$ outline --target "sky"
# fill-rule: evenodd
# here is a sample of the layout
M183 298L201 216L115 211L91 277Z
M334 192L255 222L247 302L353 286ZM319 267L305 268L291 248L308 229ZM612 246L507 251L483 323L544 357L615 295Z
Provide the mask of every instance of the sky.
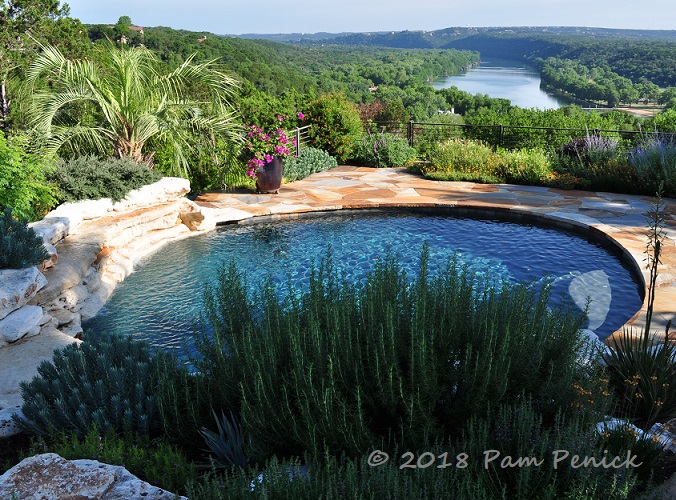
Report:
M122 0L70 0L71 16L86 24L113 24L123 15L129 16L134 24L141 26L160 26L219 34L272 33L361 32L376 31L431 30L462 26L480 27L495 26L577 26L632 29L676 29L676 9L672 0L466 0L462 2L446 0L341 0L328 2L320 0L290 0L282 2L270 0Z

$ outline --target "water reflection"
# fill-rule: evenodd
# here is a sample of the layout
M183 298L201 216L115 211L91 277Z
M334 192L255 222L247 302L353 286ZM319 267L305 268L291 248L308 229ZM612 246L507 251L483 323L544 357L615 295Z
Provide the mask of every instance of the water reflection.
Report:
M473 95L479 93L488 95L494 98L502 98L509 99L513 105L524 108L557 109L570 103L570 102L560 97L549 94L540 88L541 79L538 72L533 68L526 65L522 62L509 60L491 58L481 62L479 66L468 70L465 74L451 76L437 80L432 83L433 88L438 89L449 88L454 86Z

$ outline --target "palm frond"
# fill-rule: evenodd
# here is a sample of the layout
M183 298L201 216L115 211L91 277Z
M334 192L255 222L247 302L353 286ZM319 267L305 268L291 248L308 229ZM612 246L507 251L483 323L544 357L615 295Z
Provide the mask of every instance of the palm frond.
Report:
M158 58L144 46L120 49L110 43L103 46L100 62L66 60L56 47L45 46L29 71L31 85L36 85L41 77L47 75L53 83L50 87L37 90L33 93L31 110L32 122L48 138L50 150L59 150L67 141L73 150L92 148L100 151L106 147L111 148L120 156L128 155L136 161L153 154L142 150L150 139L159 139L153 143L169 143L173 146L175 170L182 175L187 175L188 165L186 153L193 150L190 134L206 134L219 136L228 141L240 141L242 129L236 122L234 112L229 102L238 84L234 78L213 68L215 60L195 64L193 55L172 72L162 76L157 71ZM198 102L187 97L196 82L210 93L210 102ZM74 118L80 103L87 103L88 110L95 109L88 117L89 121L98 121L95 126L87 127L86 120Z
M67 144L79 155L85 154L94 150L102 154L110 154L110 149L111 135L109 130L102 128L87 126L79 124L72 126L56 126L52 128L52 132L47 141L46 150L47 154L54 154Z

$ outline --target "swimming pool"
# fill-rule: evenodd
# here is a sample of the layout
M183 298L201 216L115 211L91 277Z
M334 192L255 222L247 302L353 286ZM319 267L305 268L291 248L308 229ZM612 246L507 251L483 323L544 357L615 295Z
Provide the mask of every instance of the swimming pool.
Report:
M84 324L85 330L130 333L156 347L180 351L187 340L189 350L193 328L202 310L205 284L215 282L218 269L234 260L238 269L246 272L251 284L256 285L269 277L281 295L291 286L301 290L306 287L313 267L317 267L330 248L333 264L348 280L362 282L378 260L391 252L411 279L417 275L420 255L424 244L429 246L429 268L431 276L442 269L453 255L476 272L489 274L493 279L514 282L540 280L547 276L552 279L552 301L571 299L581 311L590 297L587 326L603 339L625 324L642 305L641 286L619 256L601 244L562 230L501 220L454 216L450 214L426 214L403 211L358 211L331 213L296 219L227 226L208 234L173 243L148 258L117 288L100 314Z

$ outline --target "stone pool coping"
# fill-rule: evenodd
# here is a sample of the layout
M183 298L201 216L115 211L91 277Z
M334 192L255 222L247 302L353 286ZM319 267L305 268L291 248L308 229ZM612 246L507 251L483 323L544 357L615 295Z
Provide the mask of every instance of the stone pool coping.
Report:
M351 209L375 209L405 207L421 209L479 213L485 216L537 222L585 233L592 237L605 239L617 246L646 283L650 281L645 265L647 238L647 221L644 215L654 201L652 197L599 192L569 191L543 187L428 180L399 168L379 168L340 166L282 186L278 194L206 192L194 201L220 225L268 219L293 218L309 213ZM651 330L663 340L667 323L671 320L674 325L670 331L670 339L676 340L676 200L664 198L666 223ZM643 307L619 330L608 338L613 339L627 327L633 327L638 334L645 325L647 289Z

